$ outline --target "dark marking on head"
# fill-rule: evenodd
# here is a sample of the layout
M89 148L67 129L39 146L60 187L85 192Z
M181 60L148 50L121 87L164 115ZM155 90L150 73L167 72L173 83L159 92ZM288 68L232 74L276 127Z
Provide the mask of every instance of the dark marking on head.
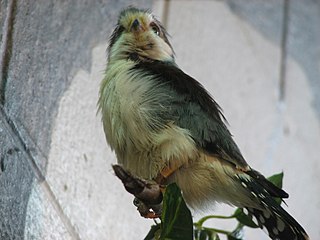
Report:
M124 31L126 29L122 26L118 25L117 26L113 32L111 36L109 41L108 52L109 52L112 47L119 38Z
M152 42L148 43L147 46L146 44L147 48L152 49L154 47L154 43L150 43Z
M166 30L159 20L158 20L153 16L154 21L160 28L160 37L169 45L171 49L173 49L171 44L170 43L168 39L168 37L170 37L169 33ZM174 51L173 52L174 54Z
M143 12L144 13L150 13L150 10L144 9L139 9L135 7L131 6L130 6L126 8L121 11L119 16L118 21L122 20L120 19L124 17L129 13L133 13L131 14Z
M165 60L169 59L174 60L174 52L168 39L166 30L162 25L149 10L139 9L131 6L120 12L116 28L114 30L109 40L108 52L109 60L110 60L111 49L119 40L122 43L117 46L116 53L122 54L122 58L134 59L137 60L136 56L131 53L136 52L139 56L139 61L146 62L150 62L150 60ZM167 57L162 57L167 55L165 51L167 46L171 49ZM134 31L131 29L138 28L138 24L140 27ZM162 46L163 42L167 45L166 46Z
M143 12L148 13L148 10L143 10L136 8L132 6L126 8L120 12L120 14L118 20L117 25L110 37L109 41L108 52L109 52L112 47L119 38L124 31L125 31L125 27L120 24L120 20L128 14L131 13L136 13Z
M135 62L139 61L139 55L135 52L131 52L133 53L129 53L129 59Z

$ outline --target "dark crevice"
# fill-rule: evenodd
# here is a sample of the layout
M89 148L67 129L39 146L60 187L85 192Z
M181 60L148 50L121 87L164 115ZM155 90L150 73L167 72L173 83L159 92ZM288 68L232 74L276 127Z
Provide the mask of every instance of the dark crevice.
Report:
M16 125L10 118L2 107L0 107L0 116L3 120L8 126L10 131L12 132L11 136L15 141L19 148L12 149L8 150L7 154L9 154L14 150L21 148L27 155L29 159L29 161L28 161L35 175L39 182L41 182L45 180L44 176L43 175L37 165L34 158L32 156L29 149L26 144L22 138Z
M288 35L289 15L289 10L290 0L284 0L283 13L282 33L281 44L280 68L279 85L279 101L283 102L285 99L286 77L287 65L287 53Z
M2 41L1 50L3 50L3 53L1 54L0 65L1 69L0 70L0 104L4 104L5 100L5 93L8 75L8 71L13 45L13 28L16 12L16 0L12 0L8 2L7 15L5 20L3 29L4 31L2 35Z
M13 153L13 151L20 151L21 148L28 158L28 162L39 183L43 186L43 190L53 206L58 213L62 221L67 229L69 234L76 240L80 239L80 238L77 232L74 228L71 222L64 212L51 188L47 182L44 176L37 165L35 160L30 152L30 150L27 146L22 138L18 129L14 122L10 118L5 111L1 105L0 107L0 117L3 121L7 127L10 133L9 133L17 146L12 149L7 150L7 154L9 155ZM0 165L5 171L5 166L2 166L2 162ZM1 234L0 237L2 240Z
M6 160L3 158L6 158L2 155L1 157L0 155L0 174L4 172L5 170L4 161Z

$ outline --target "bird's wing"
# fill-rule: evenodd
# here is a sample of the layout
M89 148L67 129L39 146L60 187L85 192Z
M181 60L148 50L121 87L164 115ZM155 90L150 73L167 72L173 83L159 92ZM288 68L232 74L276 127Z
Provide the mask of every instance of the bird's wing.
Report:
M209 154L217 157L222 160L225 160L233 164L238 168L243 169L248 169L248 165L242 155L238 147L234 141L231 134L226 126L224 117L219 106L199 82L186 74L175 65L157 61L152 62L139 62L134 68L134 70L140 70L146 74L154 76L155 81L158 81L161 86L165 88L170 97L169 106L167 106L167 120L173 122L180 127L189 130L198 147Z

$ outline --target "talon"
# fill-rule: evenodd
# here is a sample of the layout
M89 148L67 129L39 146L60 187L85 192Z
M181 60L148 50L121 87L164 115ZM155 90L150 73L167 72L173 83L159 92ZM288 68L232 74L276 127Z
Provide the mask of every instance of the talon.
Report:
M124 186L127 191L135 196L133 203L137 208L141 216L148 218L160 218L162 210L162 205L163 193L165 189L165 185L160 185L153 181L148 181L135 177L127 171L118 165L113 165L113 168L117 177L121 180Z
M137 198L135 198L133 202L142 217L149 218L158 218L161 216L162 210L162 203L155 205L150 206L146 204ZM152 211L149 210L151 209Z
M137 208L141 202L138 198L134 198L133 203Z
M159 218L162 216L153 212L150 212L143 216L145 218L152 219Z
M157 183L153 181L148 181L135 177L130 173L124 169L119 165L113 165L113 168L117 177L121 180L126 190L137 198L142 201L148 205L155 205L161 203L163 198L162 191L158 183Z

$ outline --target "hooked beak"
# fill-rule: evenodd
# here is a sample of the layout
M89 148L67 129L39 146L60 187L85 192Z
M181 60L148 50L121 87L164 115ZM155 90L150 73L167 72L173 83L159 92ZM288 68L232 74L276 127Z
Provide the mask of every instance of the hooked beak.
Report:
M135 19L132 24L130 30L133 32L140 32L142 29L142 27L138 19Z

